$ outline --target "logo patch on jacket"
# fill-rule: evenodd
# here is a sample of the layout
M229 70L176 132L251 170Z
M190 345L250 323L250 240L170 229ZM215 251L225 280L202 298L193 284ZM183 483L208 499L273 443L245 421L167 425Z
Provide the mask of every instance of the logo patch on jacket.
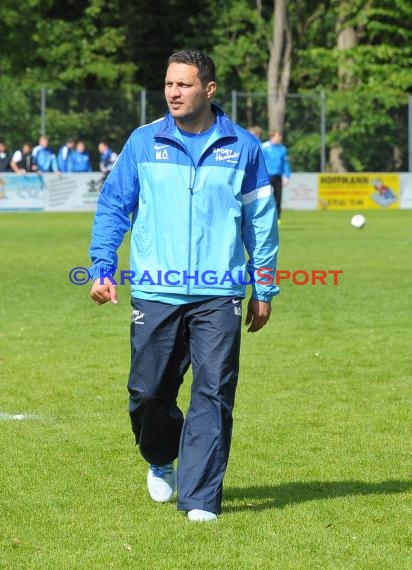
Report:
M155 156L156 160L169 160L169 156L167 148L170 145L162 144L156 144L158 143L154 144Z
M223 161L232 163L237 164L239 161L240 152L237 152L231 149L223 148L214 148L213 151L215 158L216 161L219 162Z

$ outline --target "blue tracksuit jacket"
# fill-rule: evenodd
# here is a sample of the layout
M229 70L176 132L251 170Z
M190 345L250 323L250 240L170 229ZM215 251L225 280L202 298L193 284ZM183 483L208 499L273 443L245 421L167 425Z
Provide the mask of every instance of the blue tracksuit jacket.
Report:
M261 145L268 172L270 176L275 176L277 175L289 177L291 176L291 170L289 161L287 148L282 144L273 144L269 139Z
M46 148L40 146L36 146L33 150L33 155L34 161L38 168L38 172L54 172L58 171L58 166L57 162L56 157L52 149L48 147Z
M175 122L168 112L163 119L136 129L130 136L102 188L99 198L93 228L90 253L93 264L90 270L91 278L96 279L106 272L114 273L117 266L117 251L126 232L131 228L130 269L132 273L132 295L138 296L139 291L165 295L164 301L168 302L167 295L171 294L191 296L245 296L245 284L253 274L253 298L268 301L279 292L274 282L278 244L278 236L275 204L259 142L254 136L233 122L217 105L213 105L216 115L216 128L204 148L198 164L194 164L182 141L176 135ZM249 259L245 259L245 246Z
M59 149L57 156L57 160L58 168L60 172L73 172L73 165L72 158L73 152L66 144Z
M75 172L92 172L92 167L90 161L90 155L86 152L80 152L76 149L71 153L72 171Z

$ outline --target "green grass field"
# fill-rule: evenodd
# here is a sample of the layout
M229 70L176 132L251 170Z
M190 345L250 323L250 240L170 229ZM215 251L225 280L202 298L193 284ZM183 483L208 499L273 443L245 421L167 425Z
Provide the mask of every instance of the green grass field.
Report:
M281 229L280 270L344 270L337 285L298 286L286 281L274 304L271 321L261 333L243 335L242 365L236 405L232 452L225 483L222 515L216 523L202 524L190 523L174 504L152 504L145 487L146 465L136 452L128 421L126 387L129 357L129 292L126 286L119 288L120 305L98 307L89 300L89 286L73 286L67 276L73 266L87 266L92 214L4 214L0 216L1 254L0 351L0 442L1 460L0 569L133 569L141 570L186 569L408 569L412 567L411 424L412 211L375 211L366 213L366 229L354 230L349 223L352 212L285 212ZM181 392L182 407L187 406L190 376ZM128 269L127 244L121 248L121 268ZM28 414L27 419L12 419L17 414Z

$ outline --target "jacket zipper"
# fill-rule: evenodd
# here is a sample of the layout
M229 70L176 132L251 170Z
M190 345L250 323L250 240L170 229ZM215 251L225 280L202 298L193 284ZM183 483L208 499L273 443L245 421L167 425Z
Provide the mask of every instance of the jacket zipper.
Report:
M198 168L195 164L192 157L188 151L185 145L179 140L174 137L170 136L166 136L163 138L169 138L178 143L182 147L189 158L191 162L191 165L188 191L189 189L189 225L188 248L188 261L187 276L190 276L191 266L191 252L192 234L193 212L193 191L195 184L196 177ZM212 144L213 144L226 137L219 137L211 143L203 152L199 158L198 165L201 159L205 152L209 149ZM190 279L187 279L186 294L189 295L190 293ZM193 171L193 177L191 176Z
M187 276L190 276L191 258L191 250L192 216L192 212L193 190L195 182L196 174L197 169L192 158L185 145L179 140L172 136L167 136L163 138L172 139L175 143L176 141L189 158L191 164L190 166L189 183L188 187L189 193L189 215L188 256L188 260ZM186 288L186 294L189 295L190 293L190 281L191 280L187 279ZM191 175L194 170L194 176Z
M188 260L187 275L186 294L189 295L190 293L190 279L188 278L191 274L191 252L192 234L193 212L193 190L195 183L197 169L190 154L188 153L192 164L190 169L189 190L189 225L188 248ZM191 176L193 171L193 177Z

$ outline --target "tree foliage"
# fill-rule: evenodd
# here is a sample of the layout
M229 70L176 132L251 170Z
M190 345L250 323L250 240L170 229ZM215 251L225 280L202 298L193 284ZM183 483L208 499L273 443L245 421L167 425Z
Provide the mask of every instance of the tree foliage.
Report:
M143 87L161 97L164 71L168 56L177 49L196 48L209 52L216 62L219 82L218 98L230 113L230 94L233 89L246 95L240 102L246 109L239 114L245 127L257 122L267 131L269 123L265 93L273 87L268 78L272 46L276 43L274 20L275 0L161 0L155 2L147 0L30 0L17 4L11 0L0 2L0 33L2 40L2 56L0 60L0 135L6 136L11 146L17 146L26 138L35 140L40 131L39 96L41 86L48 86L48 126L52 140L60 141L65 131L94 140L105 130L119 145L136 124L136 90ZM410 0L296 0L288 3L288 26L292 43L289 93L315 96L311 99L286 98L285 137L290 149L294 170L319 169L319 106L315 95L325 91L327 102L328 149L338 149L343 168L354 170L405 170L407 165L407 112L408 94L412 89L412 26ZM345 34L354 40L342 50L342 39Z
M348 169L357 171L368 170L392 170L407 169L407 114L408 94L412 89L412 35L410 3L406 0L336 0L325 4L324 21L335 26L335 34L318 35L319 40L316 44L302 46L299 51L300 69L307 70L304 76L305 89L324 89L327 94L328 106L329 148L341 147L343 160ZM341 50L337 44L336 27L338 21L352 28L357 37L354 46ZM314 23L315 28L324 26L323 22Z

